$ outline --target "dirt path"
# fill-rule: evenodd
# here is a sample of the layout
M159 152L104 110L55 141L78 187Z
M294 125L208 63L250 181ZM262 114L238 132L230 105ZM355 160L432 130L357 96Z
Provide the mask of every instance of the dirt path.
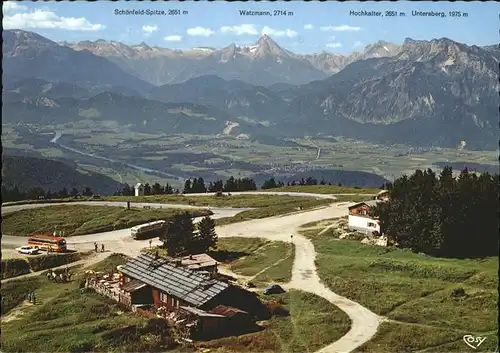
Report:
M350 352L368 341L375 335L381 320L377 315L359 304L336 294L326 287L320 280L316 270L315 262L316 252L311 241L301 235L297 234L300 226L304 224L330 218L346 216L348 207L335 205L319 209L290 215L274 217L243 222L217 227L216 231L219 237L257 237L264 238L274 241L285 241L290 242L292 233L295 247L295 258L292 273L292 281L283 287L296 289L316 294L336 305L348 315L351 321L351 328L347 334L337 341L321 349L317 353L341 353Z

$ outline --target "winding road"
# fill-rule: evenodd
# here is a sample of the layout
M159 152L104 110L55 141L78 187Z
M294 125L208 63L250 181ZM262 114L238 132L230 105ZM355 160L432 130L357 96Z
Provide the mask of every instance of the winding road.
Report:
M347 314L351 321L351 328L343 337L318 351L317 353L342 353L351 352L372 338L376 333L382 318L361 305L355 302L334 293L322 283L317 273L315 262L316 252L311 241L298 233L301 226L308 223L347 215L347 203L335 203L328 206L296 213L235 223L215 228L219 237L257 237L264 238L274 241L292 242L290 235L293 234L293 241L295 248L295 257L292 272L292 280L284 286L289 289L296 289L312 293L322 297L337 306ZM129 229L72 237L67 239L69 245L78 250L92 250L94 241L105 244L106 248L113 252L120 252L130 256L137 256L141 249L148 246L148 240L140 241L131 239ZM213 218L217 218L233 216L243 210L231 208L210 208L214 213ZM25 244L26 238L2 235L2 248ZM50 206L55 204L30 204L3 207L2 214L13 212L26 208L42 207ZM158 207L193 208L194 206L174 204L142 204L133 204L139 206L148 205L152 207ZM119 202L77 202L69 204L92 204L116 206L123 206L127 203ZM319 198L328 198L335 199L334 195L300 193L300 196L313 196ZM299 193L282 192L273 194L295 196ZM159 240L154 240L154 245L160 244ZM258 192L247 192L252 195Z

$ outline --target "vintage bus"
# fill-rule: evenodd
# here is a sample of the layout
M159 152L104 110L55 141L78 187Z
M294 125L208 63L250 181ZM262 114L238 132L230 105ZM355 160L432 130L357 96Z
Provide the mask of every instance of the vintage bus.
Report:
M135 226L131 228L131 236L135 239L144 239L156 237L161 235L164 231L167 223L163 220L155 221Z
M32 246L36 246L41 249L46 250L50 249L50 251L57 252L64 252L67 250L67 246L65 238L61 237L54 236L48 235L38 235L29 237L28 241L28 245Z

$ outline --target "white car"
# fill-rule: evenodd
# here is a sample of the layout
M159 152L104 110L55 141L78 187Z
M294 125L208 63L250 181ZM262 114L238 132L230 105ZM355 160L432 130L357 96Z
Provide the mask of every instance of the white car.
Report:
M22 254L32 255L37 254L41 251L40 250L37 246L22 246L15 249L15 250Z

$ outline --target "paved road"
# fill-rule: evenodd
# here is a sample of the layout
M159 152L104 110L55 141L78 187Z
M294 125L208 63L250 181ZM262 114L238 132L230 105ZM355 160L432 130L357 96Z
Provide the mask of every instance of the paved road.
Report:
M368 309L357 303L334 293L322 283L317 273L315 262L316 252L310 240L298 234L300 226L308 223L347 215L347 204L343 203L322 207L317 209L293 213L289 215L279 216L236 223L218 227L216 231L219 237L258 237L278 241L291 242L290 234L294 234L293 241L296 250L292 273L292 280L286 287L313 293L324 298L337 306L347 314L351 321L351 327L348 333L335 342L321 349L316 353L342 353L351 352L372 338L375 334L382 319ZM94 241L105 243L105 247L113 252L120 252L130 256L135 256L139 254L141 249L148 246L148 240L139 241L131 239L129 230L116 231L68 238L68 244L78 250L92 250ZM2 247L15 241L23 238L3 236L2 241ZM224 214L215 212L214 208L214 219L219 216L227 217L228 213ZM237 213L242 210L226 209L223 211ZM313 194L317 198L327 198L322 194ZM21 208L33 205L9 206ZM159 244L159 240L154 240L153 246ZM92 257L89 261L95 261ZM103 205L102 201L97 203ZM281 193L290 195L291 193Z
M85 250L89 250L93 249L93 242L103 243L114 248L114 242L130 238L130 228L118 230L91 234L77 236L67 237L67 244L70 249ZM12 249L19 246L26 245L27 241L27 237L11 236L6 234L2 234L2 249ZM245 208L209 208L213 212L212 219L216 219L228 217L232 217L238 213L249 209ZM169 204L151 204L140 203L139 206L147 205L153 208L180 208L177 206L187 206L184 208L190 208L199 209L199 207L185 205ZM29 206L36 206L36 204L29 204L29 205L7 206L17 208L14 210L9 210L5 213L15 212L26 206L26 208L35 208ZM120 202L106 202L106 206L125 206ZM6 251L6 257L14 257L17 253L10 251ZM194 219L195 224L204 217L198 217ZM60 205L58 204L37 204L41 206ZM60 203L71 205L75 203ZM84 201L80 204L86 204ZM95 202L101 204L101 202Z

